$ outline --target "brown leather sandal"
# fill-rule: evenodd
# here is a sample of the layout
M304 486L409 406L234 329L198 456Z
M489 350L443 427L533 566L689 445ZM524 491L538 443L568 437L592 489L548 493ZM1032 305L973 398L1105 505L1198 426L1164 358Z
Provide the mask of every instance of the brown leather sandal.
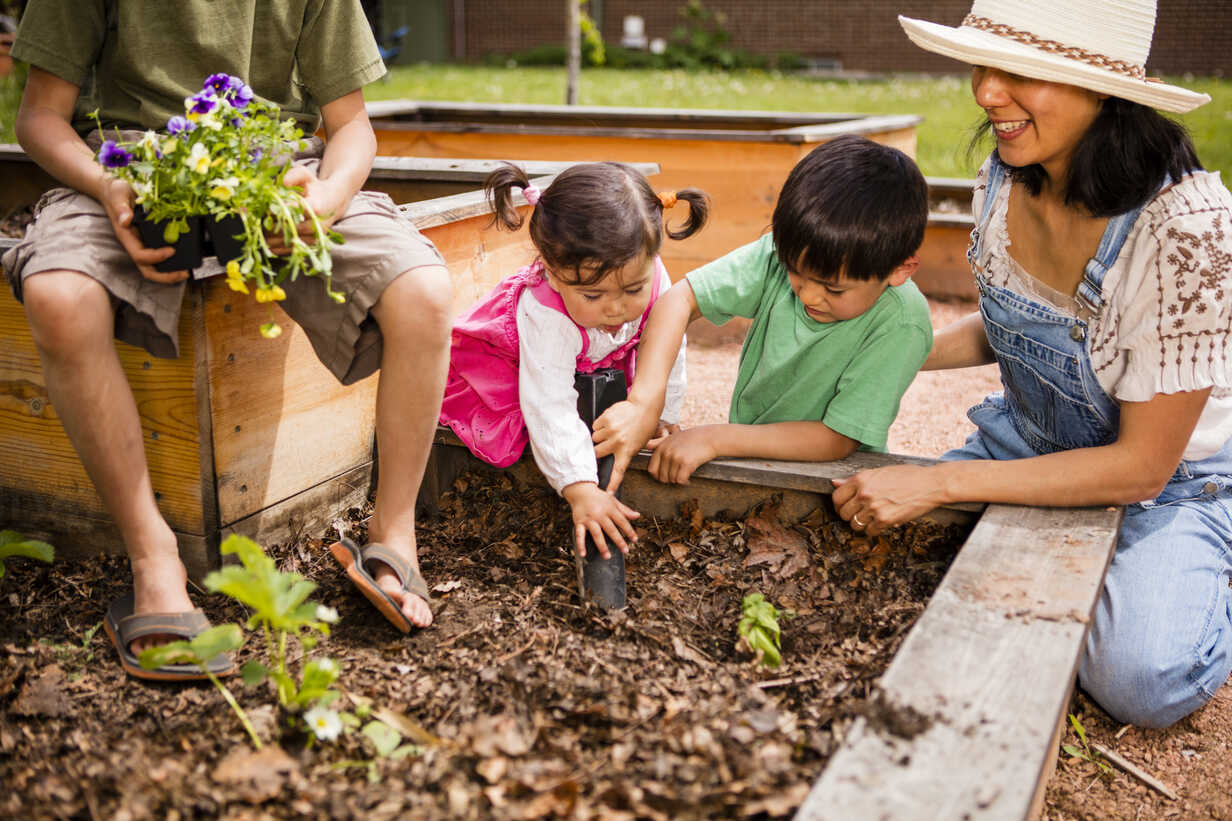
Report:
M207 680L208 676L198 666L191 664L170 664L154 669L145 669L130 648L132 642L142 637L170 635L180 639L191 640L212 626L200 609L178 613L160 613L133 615L134 596L130 593L112 602L104 619L104 627L120 657L121 665L128 674L138 678L159 681L188 681ZM235 672L234 664L226 654L220 654L208 662L209 672L218 677L229 676Z
M330 546L331 554L344 569L352 582L369 601L401 632L408 633L415 627L404 615L398 603L376 584L375 577L369 567L372 562L383 563L391 568L401 584L403 590L421 598L431 606L431 600L426 582L423 578L403 557L379 543L372 543L360 549L350 538L344 538Z

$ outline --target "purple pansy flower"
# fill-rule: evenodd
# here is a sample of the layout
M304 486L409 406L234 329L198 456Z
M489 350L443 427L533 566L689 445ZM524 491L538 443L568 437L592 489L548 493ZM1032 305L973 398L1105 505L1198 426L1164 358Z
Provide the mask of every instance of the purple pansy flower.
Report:
M213 91L215 95L220 96L228 89L235 78L225 73L216 73L209 76L205 81L202 87L203 91Z
M100 163L107 168L119 168L128 166L133 158L132 154L119 146L113 140L107 140L102 145L99 151L98 156Z
M190 112L198 114L206 114L213 110L217 104L217 99L210 93L205 90L187 99L191 103Z
M170 118L167 123L167 132L173 136L182 132L191 132L196 128L195 124L190 121L185 117L176 115Z
M233 77L234 82L231 88L232 92L231 99L233 105L237 108L245 108L254 96L252 89L242 81Z

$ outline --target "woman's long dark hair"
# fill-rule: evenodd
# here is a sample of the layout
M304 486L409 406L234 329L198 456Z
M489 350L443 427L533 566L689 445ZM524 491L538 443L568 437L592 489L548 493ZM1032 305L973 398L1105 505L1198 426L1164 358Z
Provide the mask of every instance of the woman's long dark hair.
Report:
M1203 170L1193 143L1184 126L1147 106L1116 97L1109 97L1102 102L1100 111L1077 145L1065 184L1065 203L1083 207L1094 217L1109 217L1140 207L1152 199L1169 177L1174 181L1193 171ZM1033 196L1041 192L1046 175L1042 166L1036 164L1020 168L1007 166L1011 179L1024 185ZM986 120L978 129L972 147L992 128Z
M545 263L557 277L574 277L570 284L591 285L635 259L657 255L665 231L664 204L643 175L629 165L614 162L581 163L567 168L541 193L538 204L533 208L529 222L530 236ZM517 230L524 222L512 200L513 188L524 189L532 184L522 168L505 162L487 176L485 190L494 212L493 222L504 229ZM675 192L675 198L688 203L689 215L683 227L666 229L667 236L677 240L689 237L703 226L708 216L709 202L706 193L692 188Z

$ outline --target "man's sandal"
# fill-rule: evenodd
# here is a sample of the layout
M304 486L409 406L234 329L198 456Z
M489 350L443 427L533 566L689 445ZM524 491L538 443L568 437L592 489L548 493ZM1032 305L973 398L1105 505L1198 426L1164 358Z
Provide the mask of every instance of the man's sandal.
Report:
M344 538L330 546L330 553L344 569L352 582L360 591L385 617L392 624L403 633L409 633L415 626L405 617L400 605L377 584L372 563L382 563L390 567L399 581L403 590L421 598L430 605L431 601L426 581L403 557L379 543L372 543L360 549L350 538Z
M208 676L195 664L169 664L153 669L145 669L130 648L132 641L149 636L171 636L175 639L191 640L209 628L211 623L200 609L177 613L158 613L134 615L134 596L131 592L111 603L104 620L104 627L119 655L121 664L127 673L138 678L157 681L188 681L207 680ZM226 654L218 654L206 665L215 677L229 676L236 671L232 661Z

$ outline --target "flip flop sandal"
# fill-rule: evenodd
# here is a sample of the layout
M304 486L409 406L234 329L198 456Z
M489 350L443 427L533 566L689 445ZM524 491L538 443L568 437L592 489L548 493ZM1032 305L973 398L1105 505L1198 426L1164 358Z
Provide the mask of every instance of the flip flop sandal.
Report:
M209 621L200 609L177 613L133 614L134 598L132 592L112 602L104 619L104 627L119 655L121 664L127 673L138 678L159 681L186 681L207 680L208 676L195 664L170 664L154 669L145 669L130 648L132 642L142 637L171 635L184 640L191 640L211 626ZM220 654L208 662L210 672L219 677L232 675L235 671L233 661L225 654Z
M380 543L372 543L361 549L350 538L344 538L330 546L331 554L344 569L352 582L369 601L385 616L387 620L403 633L409 633L415 626L406 618L397 602L378 586L375 577L369 569L370 562L379 562L385 564L391 568L401 584L403 591L411 593L431 604L429 591L425 580L404 558Z

